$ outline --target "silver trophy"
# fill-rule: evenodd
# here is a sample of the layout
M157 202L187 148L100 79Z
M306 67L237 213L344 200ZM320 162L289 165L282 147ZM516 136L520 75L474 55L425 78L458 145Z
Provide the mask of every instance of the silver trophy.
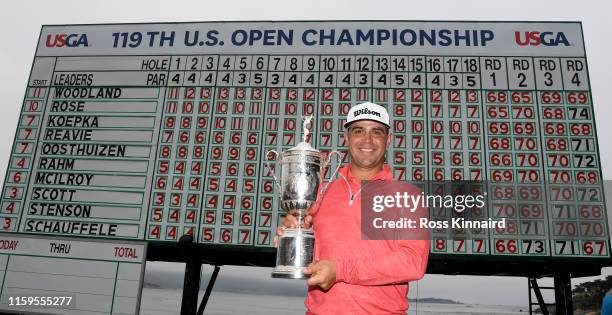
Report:
M314 234L311 227L305 228L304 221L314 206L318 206L317 197L322 197L327 186L322 187L324 170L329 164L333 155L338 156L338 166L331 176L332 180L340 167L340 154L337 150L326 154L312 147L306 141L309 130L305 127L313 117L307 117L303 125L303 141L296 146L280 153L274 150L267 151L266 157L273 153L277 165L280 164L281 174L281 181L271 172L281 196L281 210L286 214L290 214L296 217L298 224L298 228L286 228L283 235L279 237L277 250L276 265L272 272L272 278L279 278L304 279L308 277L302 270L313 262L314 254ZM272 170L271 166L266 162L267 167Z

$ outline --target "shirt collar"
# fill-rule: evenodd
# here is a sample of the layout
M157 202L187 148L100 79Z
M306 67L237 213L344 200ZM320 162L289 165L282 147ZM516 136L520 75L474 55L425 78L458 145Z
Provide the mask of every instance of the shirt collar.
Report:
M382 170L381 170L374 175L370 180L389 180L393 179L392 171L390 166L386 164L384 164ZM354 183L358 183L360 182L350 171L352 164L348 164L348 165L342 167L339 171L340 174L346 178L349 182Z

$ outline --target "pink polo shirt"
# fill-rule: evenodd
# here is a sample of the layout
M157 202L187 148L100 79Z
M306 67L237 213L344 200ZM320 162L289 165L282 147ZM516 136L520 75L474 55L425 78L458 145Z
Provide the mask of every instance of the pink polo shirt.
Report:
M429 240L361 240L361 204L360 181L351 175L349 164L339 171L339 177L331 183L321 202L321 206L313 215L313 226L315 234L315 260L336 260L336 283L326 292L317 287L309 287L305 305L309 314L406 314L408 307L408 282L421 279L425 274L429 252ZM386 165L372 180L393 180L390 167Z

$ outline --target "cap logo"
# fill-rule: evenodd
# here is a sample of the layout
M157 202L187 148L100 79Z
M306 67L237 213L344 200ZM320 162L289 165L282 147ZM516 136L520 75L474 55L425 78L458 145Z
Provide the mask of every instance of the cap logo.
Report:
M355 117L363 114L364 115L373 115L379 117L381 117L381 114L378 112L369 110L368 108L364 108L362 109L356 110L354 114Z

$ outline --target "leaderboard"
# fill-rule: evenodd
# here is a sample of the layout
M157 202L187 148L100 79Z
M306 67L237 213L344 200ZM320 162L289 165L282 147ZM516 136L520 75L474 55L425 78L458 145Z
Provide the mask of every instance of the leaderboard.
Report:
M1 231L92 238L111 238L175 242L184 234L192 234L197 242L219 245L270 247L279 218L278 193L266 164L269 150L284 151L301 141L302 119L313 114L310 142L322 151L340 150L342 163L350 162L342 132L343 120L352 105L368 100L385 106L391 114L393 143L386 157L397 179L420 181L482 181L477 189L487 193L487 207L459 214L446 208L430 208L431 219L507 219L505 229L434 229L431 252L451 254L592 257L609 257L609 238L589 76L580 23L492 22L390 22L372 21L306 22L238 22L43 26L33 63L2 192L0 216Z

